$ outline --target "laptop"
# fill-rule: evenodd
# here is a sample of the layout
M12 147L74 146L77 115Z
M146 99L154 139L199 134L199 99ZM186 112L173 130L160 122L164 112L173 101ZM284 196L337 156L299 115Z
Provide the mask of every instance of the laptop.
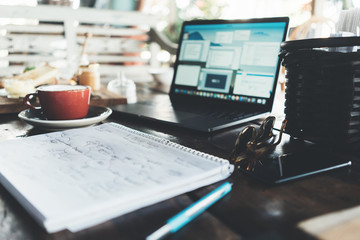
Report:
M200 20L184 21L179 39L179 46L174 67L174 74L169 93L157 96L150 100L133 104L119 105L112 107L113 112L161 122L203 132L210 132L215 131L263 117L270 113L272 109L280 66L278 55L280 50L280 45L285 39L287 33L289 18L284 16L279 18L262 18L242 20Z

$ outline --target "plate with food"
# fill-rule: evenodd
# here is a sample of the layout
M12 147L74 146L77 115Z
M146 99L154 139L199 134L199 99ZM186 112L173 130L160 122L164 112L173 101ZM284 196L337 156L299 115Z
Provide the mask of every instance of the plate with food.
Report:
M13 77L5 78L0 81L0 88L5 88L8 98L22 98L27 94L35 91L36 87L46 84L57 84L57 77L59 73L59 69L46 65L44 66L40 66L35 68L27 69L21 74Z

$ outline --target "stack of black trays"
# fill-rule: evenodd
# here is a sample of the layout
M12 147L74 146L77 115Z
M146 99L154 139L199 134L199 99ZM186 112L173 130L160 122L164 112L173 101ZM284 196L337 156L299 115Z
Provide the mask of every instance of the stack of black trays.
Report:
M342 52L336 51L342 46L360 46L360 37L341 37L343 38L309 39L283 42L281 46L282 51L280 55L286 70L285 114L288 121L286 128L286 132L295 137L329 145L343 146L356 144L360 142L360 52Z

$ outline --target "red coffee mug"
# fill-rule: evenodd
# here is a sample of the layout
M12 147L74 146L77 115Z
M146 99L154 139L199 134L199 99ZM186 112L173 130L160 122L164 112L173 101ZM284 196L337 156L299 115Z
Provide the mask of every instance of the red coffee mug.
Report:
M91 91L90 87L78 85L74 86L70 85L45 85L37 88L37 92L26 95L24 99L24 103L33 110L40 111L44 114L47 119L52 120L65 120L78 119L82 118L86 116L88 112L90 100L90 95ZM29 99L38 97L41 107L33 106Z

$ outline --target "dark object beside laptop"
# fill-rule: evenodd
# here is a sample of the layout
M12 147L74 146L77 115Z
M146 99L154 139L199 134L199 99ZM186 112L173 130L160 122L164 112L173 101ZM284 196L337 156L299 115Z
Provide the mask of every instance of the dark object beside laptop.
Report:
M360 37L343 37L341 38L311 39L304 40L290 41L282 43L282 52L283 64L286 68L286 93L285 112L288 122L286 127L286 131L293 136L319 143L333 146L344 147L360 142L360 52L345 52L331 51L332 48L347 46L360 46Z
M230 161L241 171L268 184L276 184L285 182L323 172L340 168L346 167L351 165L351 161L344 161L334 149L328 146L316 144L306 140L294 138L287 134L282 134L287 122L286 118L283 122L280 131L274 130L275 117L269 115L262 123L259 127L249 125L242 130L235 141L235 145L231 154Z
M240 171L244 172L250 176L255 178L269 185L278 184L321 173L328 171L351 166L351 161L344 161L334 149L298 139L290 138L286 135L285 138L276 149L265 157L254 161L249 159L242 161L238 164Z

